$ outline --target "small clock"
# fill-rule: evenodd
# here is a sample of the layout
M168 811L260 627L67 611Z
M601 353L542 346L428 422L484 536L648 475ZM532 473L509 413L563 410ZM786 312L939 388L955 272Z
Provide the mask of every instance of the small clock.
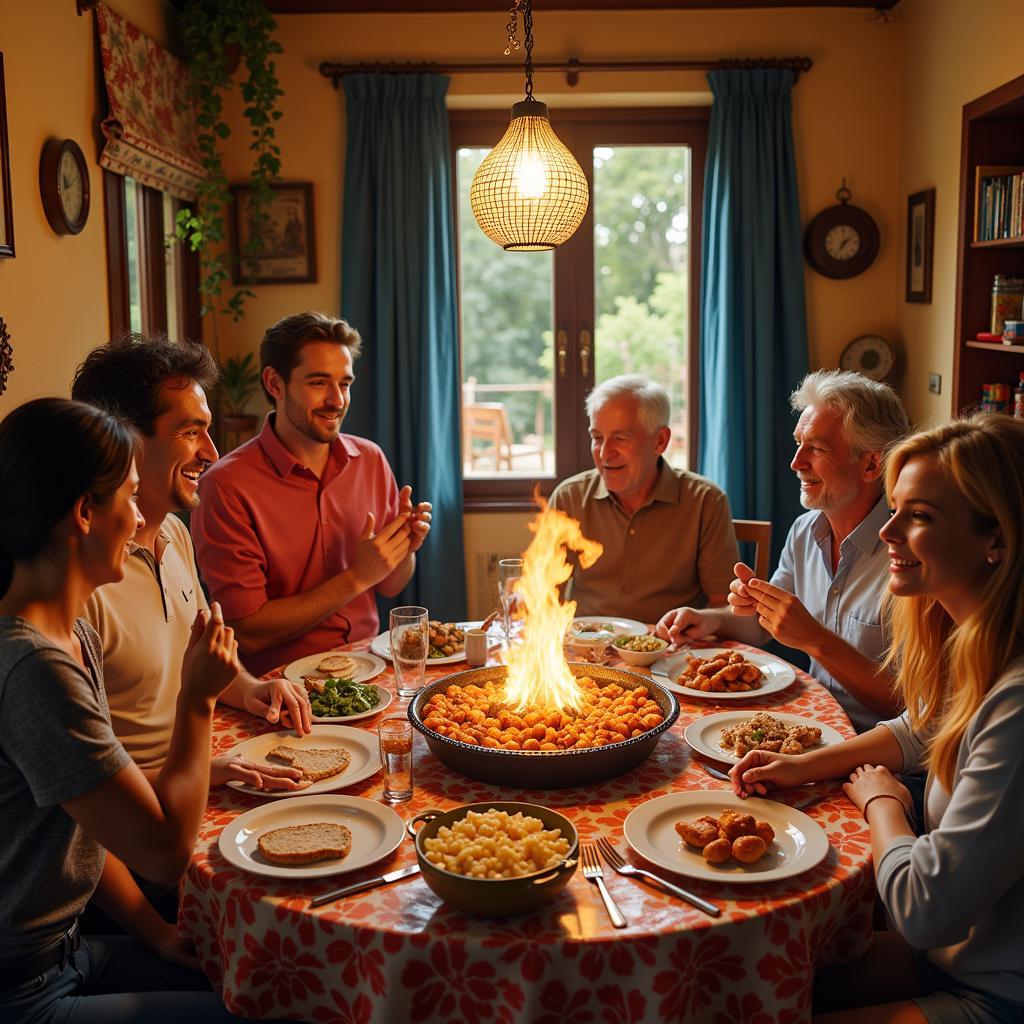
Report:
M875 335L865 335L854 339L845 348L840 359L840 369L856 371L875 381L883 381L892 370L895 362L895 355L892 346L884 339Z
M880 240L877 224L865 210L849 204L852 193L846 187L844 178L842 187L835 193L840 203L824 210L812 219L805 233L805 255L811 266L825 276L836 279L843 279L855 276L868 268L877 256Z
M40 188L44 212L51 227L59 234L78 234L83 228L88 218L90 201L88 168L82 149L72 140L50 139L44 145L40 162Z

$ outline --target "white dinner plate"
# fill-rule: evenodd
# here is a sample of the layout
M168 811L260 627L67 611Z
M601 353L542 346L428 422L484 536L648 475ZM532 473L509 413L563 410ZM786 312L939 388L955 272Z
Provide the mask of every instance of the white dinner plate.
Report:
M378 703L368 710L344 716L312 716L312 721L316 723L329 724L342 724L373 716L383 711L390 706L394 699L394 694L380 685L373 685L378 695Z
M688 725L684 733L687 743L698 753L715 760L731 763L737 763L739 758L719 745L722 731L752 718L757 712L753 710L737 710L711 714L695 720ZM787 725L815 727L821 729L821 743L815 749L843 742L844 738L836 729L812 719L781 712L769 711L770 715Z
M687 649L688 650L660 659L651 668L652 673L667 680L661 684L675 693L691 697L713 700L751 700L783 690L795 681L795 670L785 662L759 652L738 651L722 648ZM760 687L754 690L735 692L701 691L678 684L675 680L677 675L687 667L687 656L704 658L739 652L745 659L759 667L765 677Z
M369 646L371 651L383 658L391 660L389 631L376 636ZM426 666L444 665L453 664L465 660L465 653L463 649L452 655L439 658L427 658ZM482 624L482 619L471 622L456 622L455 625L464 630L474 628L479 628ZM489 648L501 643L502 639L498 634L488 632L488 644Z
M284 677L292 681L301 683L304 676L311 675L323 678L341 677L336 674L317 671L317 665L325 658L331 655L341 655L351 658L355 666L353 671L348 677L354 682L365 682L374 678L386 669L386 664L378 657L368 653L334 650L306 656L290 663L284 670Z
M303 748L343 747L352 759L347 768L337 775L322 779L301 790L260 790L238 781L230 781L226 784L240 791L267 798L297 797L325 793L345 788L372 776L381 766L377 737L370 732L345 726L317 724L313 726L309 734L300 738L292 732L280 731L269 732L240 742L225 752L229 755L240 755L255 763L265 763L278 767L285 767L284 762L268 761L266 754L279 745Z
M283 803L261 805L234 818L219 834L218 849L231 864L256 874L283 879L306 879L345 873L370 865L391 853L401 844L404 836L404 821L394 810L375 801L362 798L327 794L301 796ZM319 822L339 823L347 826L352 834L351 848L345 857L301 865L274 864L264 859L258 849L258 837L270 829Z
M828 855L829 843L825 831L806 814L782 803L753 797L744 800L726 790L704 790L669 794L643 803L628 814L623 827L626 840L637 853L653 863L670 871L696 878L733 883L758 884L795 876L817 865ZM745 865L732 860L723 865L712 865L705 860L701 851L687 845L674 829L678 821L693 821L706 814L716 818L727 808L736 808L768 822L775 831L775 837L764 856L755 864Z
M597 631L598 627L602 627L607 631L613 633L615 638L622 636L637 636L646 635L649 631L646 625L636 620L611 616L578 616L573 619L573 631L588 631L589 627Z

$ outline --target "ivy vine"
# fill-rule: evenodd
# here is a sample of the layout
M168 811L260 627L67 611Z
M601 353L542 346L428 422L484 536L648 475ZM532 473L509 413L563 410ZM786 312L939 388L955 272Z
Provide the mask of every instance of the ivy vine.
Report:
M274 124L282 115L275 105L281 94L273 56L283 51L272 35L277 25L261 0L189 0L179 17L178 27L190 76L190 96L196 108L197 141L206 178L199 187L196 206L182 209L176 217L176 238L200 254L202 315L220 310L237 321L242 318L245 300L255 295L244 283L219 306L222 289L231 277L224 251L226 217L232 197L223 164L222 146L232 133L223 115L224 95L233 88L233 60L243 62L246 73L240 87L251 138L249 148L255 154L250 174L251 200L245 213L250 236L240 257L243 272L240 279L253 275L264 227L268 224L273 193L270 184L280 177L281 160Z

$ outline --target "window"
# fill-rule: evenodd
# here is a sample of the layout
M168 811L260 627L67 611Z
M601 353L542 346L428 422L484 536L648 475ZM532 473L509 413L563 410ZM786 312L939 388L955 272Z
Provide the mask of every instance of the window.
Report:
M468 507L515 507L527 501L535 480L547 494L558 480L592 466L584 399L595 383L624 372L646 373L666 385L673 403L672 444L666 455L675 466L691 465L696 449L695 368L699 273L699 227L707 113L703 110L571 111L551 117L557 133L582 165L591 185L591 207L574 237L553 253L505 253L481 233L469 208L469 188L477 166L507 126L508 112L455 111L451 113L455 174L462 365L463 461Z
M186 204L170 195L144 185L131 178L104 171L107 242L108 286L111 337L130 331L146 333L165 332L171 337L201 337L198 290L198 262L195 254L186 252L181 245L166 246L165 241L174 231L174 221L177 211Z

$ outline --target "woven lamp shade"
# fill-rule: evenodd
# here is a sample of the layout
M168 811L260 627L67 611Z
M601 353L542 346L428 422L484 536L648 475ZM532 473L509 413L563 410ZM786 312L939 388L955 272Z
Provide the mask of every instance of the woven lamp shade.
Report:
M509 251L538 251L549 250L566 241L580 225L588 207L589 189L583 170L552 129L544 102L525 100L513 106L511 122L504 136L481 163L471 183L470 205L481 230L493 241Z

